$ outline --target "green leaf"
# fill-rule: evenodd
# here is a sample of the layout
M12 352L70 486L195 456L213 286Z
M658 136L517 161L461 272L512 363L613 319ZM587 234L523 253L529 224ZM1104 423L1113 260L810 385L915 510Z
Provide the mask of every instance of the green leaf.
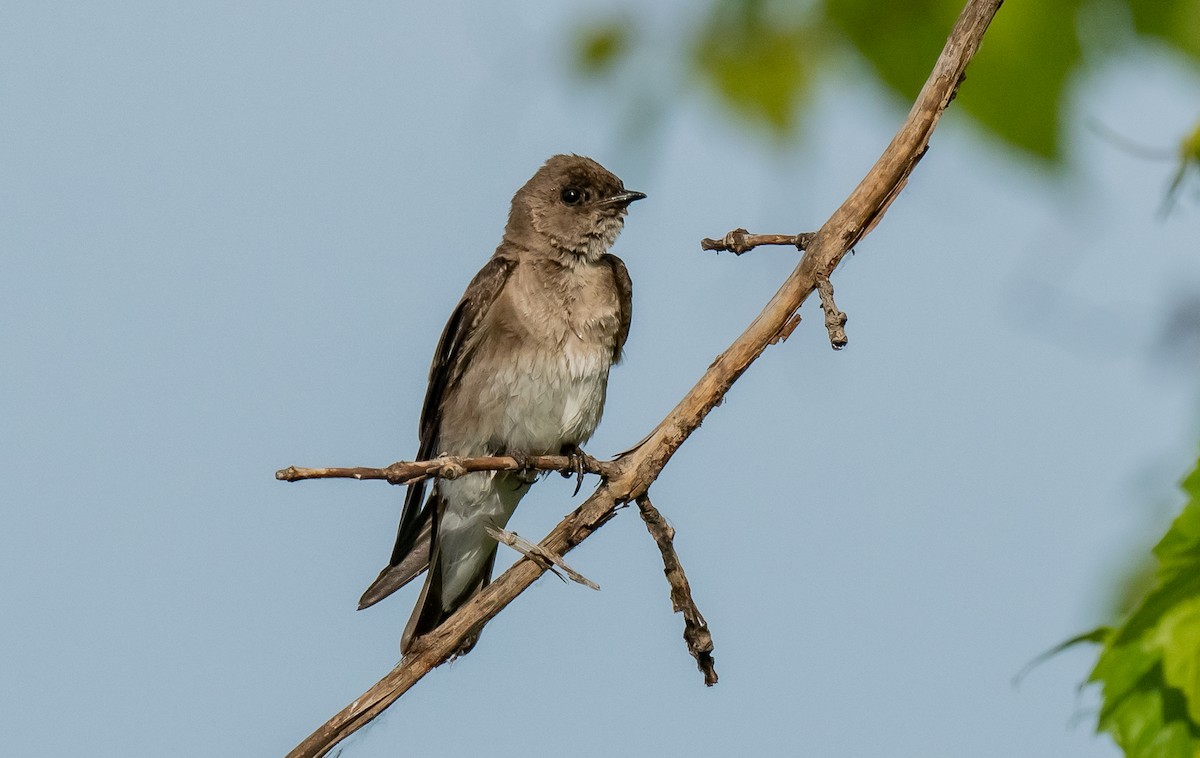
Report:
M1171 180L1164 200L1163 213L1168 212L1173 204L1187 174L1191 168L1200 168L1200 123L1194 130L1181 141L1179 149L1179 161L1176 171ZM1200 526L1195 522L1200 522L1200 514L1195 514L1192 522L1189 526L1188 535L1195 535ZM1194 483L1189 491L1192 495L1194 500L1197 496L1194 488L1200 486ZM1194 474L1188 481L1199 478ZM1189 484L1185 482L1185 489Z
M1128 0L1129 8L1132 15L1135 29L1140 34L1159 37L1193 58L1200 59L1200 4L1194 0Z
M1081 59L1075 24L1080 0L1057 0L1053 2L1007 3L992 22L981 48L968 69L966 82L959 90L960 105L990 131L1010 143L1049 160L1061 158L1060 121L1066 83ZM883 81L906 99L912 99L927 76L962 5L958 0L918 0L906 3L881 3L876 0L826 0L828 18L846 35Z
M610 72L628 52L632 46L633 32L632 24L626 19L615 19L581 28L576 32L576 40L573 48L575 52L575 66L578 71L588 76L602 76Z
M1200 465L1181 482L1181 488L1189 497L1189 501L1163 537L1152 550L1159 562L1159 579L1165 586L1175 581L1187 581L1189 577L1200 576ZM1190 139L1195 139L1200 151L1200 126ZM1188 140L1184 140L1181 152L1186 152Z
M1200 462L1181 484L1181 488L1190 498L1153 551L1159 562L1156 585L1125 620L1114 640L1116 644L1125 644L1147 633L1175 608L1187 604L1200 597Z
M1161 667L1153 667L1109 710L1100 717L1099 729L1109 732L1128 758L1195 758L1200 747L1194 727L1181 707L1179 694L1164 684Z
M762 0L725 0L715 4L709 17L701 28L692 49L693 66L701 81L715 93L730 112L754 124L765 126L778 138L794 132L797 107L807 93L811 76L808 62L820 49L820 40L800 19L773 15Z
M1200 556L1196 556L1197 547L1200 546L1200 465L1188 475L1181 484L1182 491L1189 496L1190 501L1173 523L1167 533L1154 548L1154 555L1162 562L1178 559L1200 562ZM1200 124L1191 138L1196 142L1195 148L1200 156ZM1188 140L1184 140L1184 146L1180 151L1185 154Z
M1006 5L990 27L980 50L967 71L967 79L959 92L960 104L988 129L1008 142L1046 159L1061 159L1061 120L1070 76L1080 62L1080 48L1076 32L1079 0L1059 0L1055 2L1011 3Z
M1014 686L1018 684L1029 672L1049 659L1076 645L1087 643L1096 644L1103 643L1112 635L1113 631L1112 627L1102 626L1087 632L1083 633L1064 641L1040 654L1024 666L1020 672L1014 677Z
M881 82L908 104L925 80L962 6L961 0L910 0L904 3L875 0L713 0L680 9L678 27L695 31L684 61L686 72L713 94L722 111L777 139L795 134L798 112L820 71L844 68L848 49L869 65ZM1077 75L1107 64L1133 42L1159 42L1181 52L1189 62L1200 62L1200 0L1052 0L1048 2L1007 3L996 16L958 94L959 104L950 114L966 113L987 133L1051 164L1061 163L1064 106ZM661 52L672 48L636 31L637 11L626 16L581 27L572 46L575 67L581 75L604 83L614 100L627 99L638 113L650 102L660 111L679 104L680 88L640 77L632 88L628 79L607 76L629 58L635 43L649 48L664 71L674 68ZM1200 145L1188 139L1163 210L1167 209L1192 168L1200 165Z
M1200 754L1200 463L1181 485L1190 499L1154 551L1159 563L1156 585L1115 630L1104 638L1101 653L1088 681L1101 683L1103 700L1097 730L1109 732L1128 758L1197 758Z
M868 61L882 80L906 100L914 99L942 48L961 6L957 0L913 0L905 3L870 0L825 0L826 16L854 46L860 55Z
M1125 644L1147 634L1169 612L1178 605L1200 596L1200 570L1180 570L1174 572L1151 591L1134 610L1119 629L1114 640L1115 644Z
M1103 686L1103 703L1100 715L1100 725L1102 729L1107 717L1116 711L1144 680L1146 676L1160 664L1160 658L1157 652L1147 650L1139 644L1112 646L1106 644L1093 671L1089 677L1089 682L1101 682Z
M1149 640L1162 656L1163 676L1168 685L1180 691L1186 701L1185 706L1191 721L1200 724L1200 598L1194 597L1187 602L1181 603L1165 614Z

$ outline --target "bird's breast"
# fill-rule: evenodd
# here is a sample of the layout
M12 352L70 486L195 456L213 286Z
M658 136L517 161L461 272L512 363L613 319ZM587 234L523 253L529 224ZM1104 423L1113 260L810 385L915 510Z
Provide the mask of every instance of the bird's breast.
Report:
M474 425L443 424L443 430L452 438L454 428L473 428L471 439L447 440L446 451L467 454L504 450L554 455L566 444L582 444L591 437L601 418L620 319L620 304L612 284L612 272L607 266L581 266L576 270L547 275L545 271L517 269L503 296L495 303L481 332L475 360L455 393L458 414L478 420Z
M615 335L615 324L611 336L601 323L579 324L564 320L558 328L542 330L541 339L526 340L510 375L498 378L499 390L507 394L500 434L510 448L541 454L556 453L565 444L581 444L591 437L602 415Z

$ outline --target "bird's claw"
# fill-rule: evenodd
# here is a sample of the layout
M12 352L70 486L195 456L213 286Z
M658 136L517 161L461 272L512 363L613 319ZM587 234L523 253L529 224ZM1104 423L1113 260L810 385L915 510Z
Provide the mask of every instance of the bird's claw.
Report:
M565 479L573 475L576 477L576 484L572 497L578 494L582 486L584 475L592 467L588 464L595 462L592 458L576 445L570 445L563 448L562 453L570 459L570 469L560 472Z
M533 461L533 457L527 453L522 451L507 451L506 455L514 459L518 465L518 472L525 475L534 470Z

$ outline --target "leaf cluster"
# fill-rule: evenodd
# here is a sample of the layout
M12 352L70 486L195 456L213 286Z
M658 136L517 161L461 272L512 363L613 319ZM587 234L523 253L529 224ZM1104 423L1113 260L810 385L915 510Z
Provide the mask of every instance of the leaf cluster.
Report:
M632 101L663 103L696 85L736 120L782 141L798 132L798 116L822 73L870 71L880 84L906 102L912 101L961 6L960 0L912 0L902 3L873 0L715 0L672 22L685 30L685 46L677 53L630 15L582 24L574 38L573 53L578 73L593 81L609 83L612 96L628 96ZM1163 47L1200 69L1200 3L1195 0L1056 0L1007 4L995 20L982 49L967 72L973 84L961 91L960 105L984 131L1007 144L1053 164L1062 158L1061 121L1072 83L1089 67L1096 67L1140 44ZM650 93L643 91L663 79L644 75L648 66L656 71L678 67L681 62L684 80ZM639 69L622 78L616 75L622 68Z
M1181 486L1189 498L1183 510L1154 550L1158 565L1154 586L1118 626L1101 628L1063 644L1063 648L1081 642L1095 642L1101 645L1100 657L1088 680L1102 687L1102 705L1096 729L1109 733L1128 758L1194 758L1200 754L1200 461Z

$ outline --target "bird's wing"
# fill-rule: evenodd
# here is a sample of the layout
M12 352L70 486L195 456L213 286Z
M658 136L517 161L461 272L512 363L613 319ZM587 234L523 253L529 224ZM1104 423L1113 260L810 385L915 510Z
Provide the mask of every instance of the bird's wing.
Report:
M516 264L516 258L498 253L475 276L451 316L442 334L431 365L427 391L420 419L418 460L429 460L438 454L442 405L448 391L459 381L472 356L473 335L502 290ZM360 598L359 609L365 608L383 599L421 573L429 564L436 527L433 523L437 508L436 493L425 502L426 481L422 481L409 485L398 529L396 542L389 564Z
M626 266L621 259L610 253L603 254L602 260L609 265L612 270L620 305L620 322L614 346L613 357L613 364L621 360L623 348L630 330L632 311L632 282Z

